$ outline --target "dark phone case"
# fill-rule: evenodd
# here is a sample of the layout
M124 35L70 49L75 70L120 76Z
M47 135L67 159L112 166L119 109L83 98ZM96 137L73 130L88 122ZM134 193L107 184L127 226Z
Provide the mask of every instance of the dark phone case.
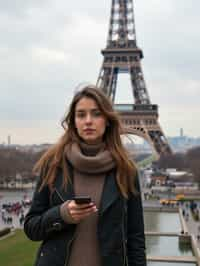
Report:
M78 196L73 198L77 204L86 204L91 202L91 198L87 196Z

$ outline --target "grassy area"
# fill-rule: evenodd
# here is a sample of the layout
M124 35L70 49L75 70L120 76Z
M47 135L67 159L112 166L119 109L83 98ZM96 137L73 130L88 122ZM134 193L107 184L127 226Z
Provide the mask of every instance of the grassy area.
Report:
M38 245L39 247L39 242L33 242L28 239L27 238L22 230L16 230L14 235L10 236L9 237L2 240L0 240L0 265L13 266L32 266L34 262L35 255L37 251Z
M143 160L137 163L137 165L140 167L138 168L142 168L149 165L154 161L156 160L156 159L155 155L152 155Z

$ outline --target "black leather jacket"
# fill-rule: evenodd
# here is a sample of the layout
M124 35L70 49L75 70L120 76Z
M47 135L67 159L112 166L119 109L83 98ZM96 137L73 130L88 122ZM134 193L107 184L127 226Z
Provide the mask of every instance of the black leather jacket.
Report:
M143 217L143 213L140 193L137 196L131 195L128 200L122 196L117 186L115 176L115 170L106 175L99 211L98 228L98 237L102 262L102 266L146 266L144 228ZM70 199L74 196L73 185L67 185L67 191L63 191L62 184L63 175L61 170L59 170L57 176L53 193L50 193L49 189L46 185L39 193L38 188L41 183L41 179L39 179L33 198L31 207L25 218L24 230L29 239L36 241L43 241L38 251L35 266L67 266L72 244L74 237L76 226L75 224L68 224L63 221L60 214L60 205L65 201ZM136 179L136 187L140 192L138 178Z

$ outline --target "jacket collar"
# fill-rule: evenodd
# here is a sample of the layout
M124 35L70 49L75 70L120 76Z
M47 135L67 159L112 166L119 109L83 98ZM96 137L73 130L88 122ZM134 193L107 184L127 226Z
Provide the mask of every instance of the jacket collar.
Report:
M55 188L55 190L59 196L62 201L64 202L68 200L73 198L75 194L74 192L73 183L73 172L72 167L70 163L68 163L69 171L70 178L71 180L67 186L66 190L65 188L64 190L63 183L63 172L61 168L58 170L56 179L54 184Z
M99 215L102 215L115 201L120 195L120 194L116 181L115 175L115 171L114 170L110 172L109 173L105 178L105 180L103 188L101 200L100 205L100 211Z
M115 201L119 196L120 198L120 193L118 187L115 176L116 176L116 172L117 171L113 170L106 175L104 184L102 194L99 211L99 215L103 215L103 214ZM63 180L63 175L62 171L59 171L57 178L55 182L55 188L58 194L59 194L63 201L65 201L73 198L75 194L74 192L73 185L73 171L71 165L69 165L69 172L72 182L67 185L67 189L65 191L62 184Z

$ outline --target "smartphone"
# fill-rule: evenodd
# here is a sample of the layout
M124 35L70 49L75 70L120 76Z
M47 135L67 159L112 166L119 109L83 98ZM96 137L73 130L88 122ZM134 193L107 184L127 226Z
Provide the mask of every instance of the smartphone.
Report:
M78 204L87 204L91 202L91 197L87 196L76 196L72 199Z

